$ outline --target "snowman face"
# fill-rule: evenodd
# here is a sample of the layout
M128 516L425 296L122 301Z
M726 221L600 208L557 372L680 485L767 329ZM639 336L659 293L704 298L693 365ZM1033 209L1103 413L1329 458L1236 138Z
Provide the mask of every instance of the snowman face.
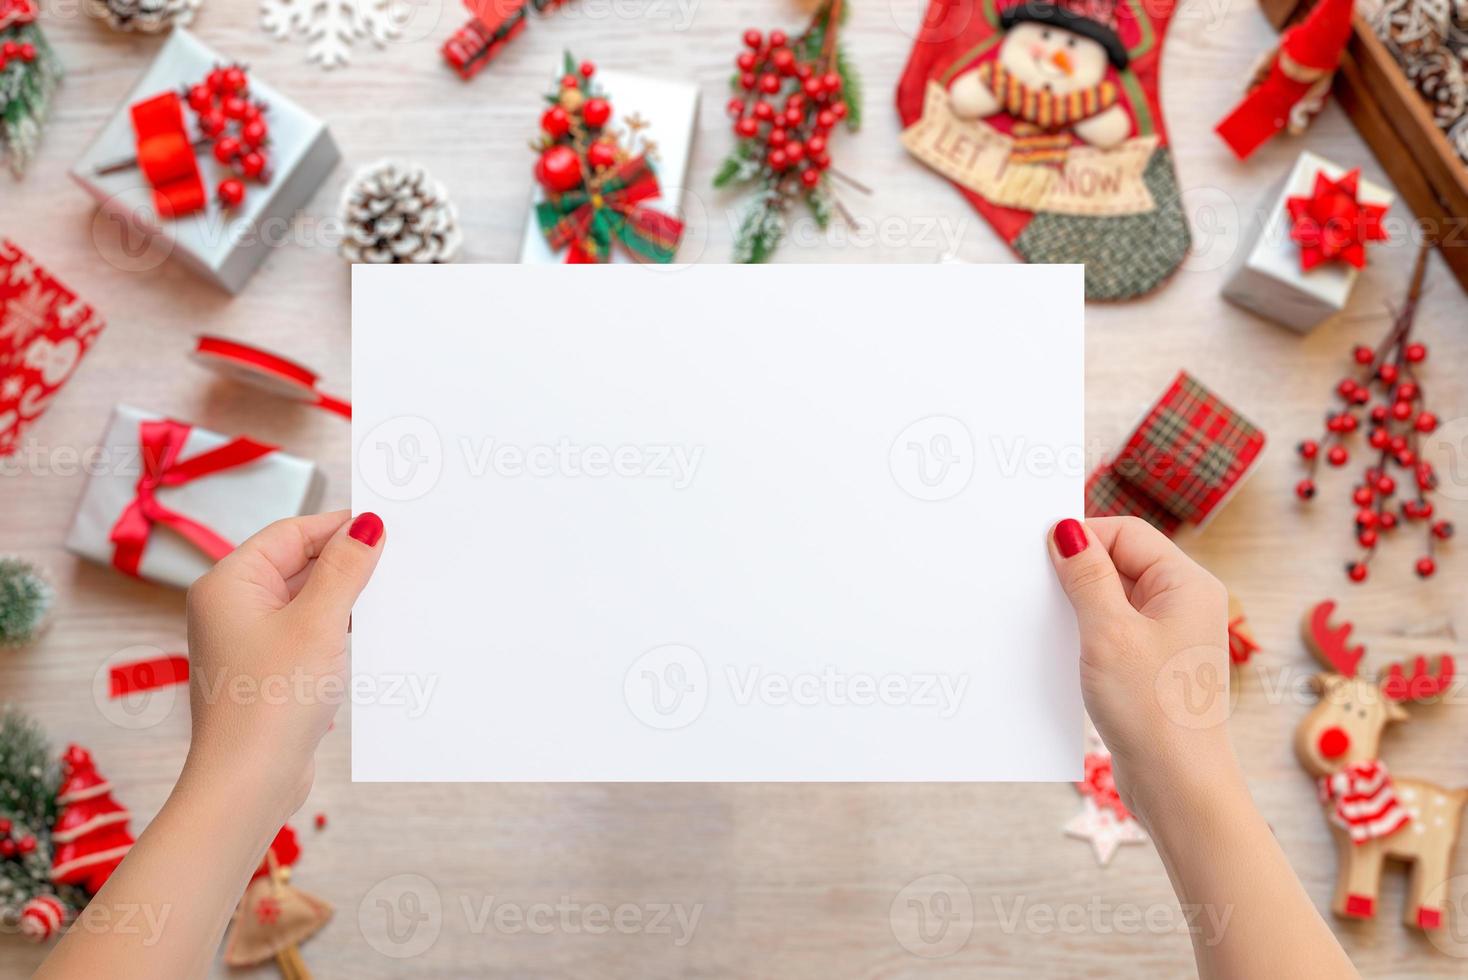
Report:
M1095 86L1105 79L1108 62L1106 51L1100 43L1062 28L1027 21L1016 24L1007 31L999 55L1000 62L1013 76L1028 86L1061 95Z

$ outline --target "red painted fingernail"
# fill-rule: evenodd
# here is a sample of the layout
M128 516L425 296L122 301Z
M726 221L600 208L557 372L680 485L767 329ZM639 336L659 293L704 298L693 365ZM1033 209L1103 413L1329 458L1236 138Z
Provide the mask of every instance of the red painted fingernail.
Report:
M384 530L384 524L380 517L371 512L364 512L356 517L349 530L349 535L369 547L375 546L380 539Z
M1061 557L1068 559L1084 551L1088 544L1087 538L1082 524L1074 519L1064 519L1055 526L1053 533L1054 542Z

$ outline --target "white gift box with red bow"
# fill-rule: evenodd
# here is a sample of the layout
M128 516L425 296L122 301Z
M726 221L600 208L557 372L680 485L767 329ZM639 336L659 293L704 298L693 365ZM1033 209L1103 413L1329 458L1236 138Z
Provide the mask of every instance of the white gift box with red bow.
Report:
M315 511L325 483L316 464L260 444L252 444L259 455L217 470L195 475L187 471L203 455L241 441L122 404L114 410L99 448L89 456L89 478L66 540L66 548L80 556L155 582L186 588L213 566L215 559L178 528L194 534L187 525L202 527L227 547L238 544L275 520ZM162 478L148 481L149 457L142 434L147 423L170 424L179 444L152 468ZM126 568L129 545L134 549L135 569ZM141 532L141 542L123 538Z
M1251 223L1252 233L1240 243L1238 258L1222 291L1224 298L1263 317L1302 332L1308 332L1325 319L1345 308L1361 271L1344 261L1328 261L1306 271L1302 267L1300 245L1291 236L1291 220L1287 199L1311 195L1318 173L1337 180L1348 170L1312 153L1302 152L1287 177L1273 191ZM1389 206L1395 198L1391 191L1362 178L1357 188L1360 203Z

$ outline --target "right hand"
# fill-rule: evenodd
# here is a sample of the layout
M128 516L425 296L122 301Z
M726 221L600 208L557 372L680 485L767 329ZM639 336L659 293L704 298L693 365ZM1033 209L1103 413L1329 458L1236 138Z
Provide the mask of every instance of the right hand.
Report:
M1104 743L1111 750L1117 787L1128 808L1146 823L1147 814L1175 793L1217 777L1224 767L1236 767L1225 723L1228 711L1227 593L1222 584L1152 526L1133 516L1061 521L1049 535L1049 552L1061 583L1076 612L1081 638L1081 681L1085 705Z

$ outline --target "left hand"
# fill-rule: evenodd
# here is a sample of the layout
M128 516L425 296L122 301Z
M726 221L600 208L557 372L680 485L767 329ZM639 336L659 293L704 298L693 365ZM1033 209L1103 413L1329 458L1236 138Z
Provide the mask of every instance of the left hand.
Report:
M188 595L192 738L184 773L192 782L244 781L259 792L277 825L303 804L314 775L314 751L348 693L346 641L353 603L372 575L384 546L383 524L375 515L366 512L350 522L348 510L277 521L249 539L193 584Z

